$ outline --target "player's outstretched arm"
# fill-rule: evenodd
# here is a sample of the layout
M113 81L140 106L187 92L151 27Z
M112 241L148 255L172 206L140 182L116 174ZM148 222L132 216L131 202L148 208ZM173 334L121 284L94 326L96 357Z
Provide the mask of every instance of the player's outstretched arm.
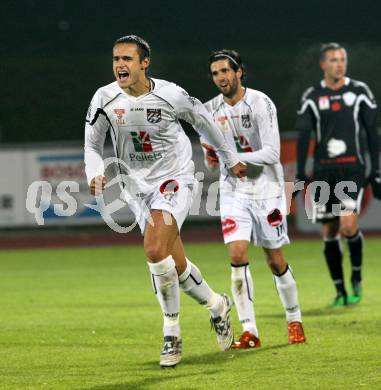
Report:
M214 121L211 115L199 100L190 96L182 89L176 86L170 89L171 94L170 96L163 91L161 93L172 105L178 118L184 120L190 124L211 146L213 146L218 156L221 160L229 169L241 162L236 152L232 150L225 140L224 136Z

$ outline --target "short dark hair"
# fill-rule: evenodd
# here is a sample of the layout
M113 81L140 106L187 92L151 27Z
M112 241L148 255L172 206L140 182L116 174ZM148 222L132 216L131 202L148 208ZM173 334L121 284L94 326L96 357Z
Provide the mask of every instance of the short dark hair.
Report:
M328 43L322 43L320 49L320 61L324 61L325 59L326 53L331 50L337 50L341 49L345 50L345 48L341 45L338 43L334 42L330 42Z
M242 79L242 81L246 79L246 69L242 61L240 53L234 50L227 49L223 49L221 50L212 52L212 53L209 58L209 75L211 75L211 71L210 67L212 63L222 59L227 59L229 62L230 66L235 72L239 69L243 70L242 71L241 81Z
M138 52L140 61L141 61L145 58L150 58L151 49L150 48L149 44L142 38L138 36L134 35L127 35L120 38L119 38L115 41L113 46L115 47L115 45L123 43L133 43L137 45Z

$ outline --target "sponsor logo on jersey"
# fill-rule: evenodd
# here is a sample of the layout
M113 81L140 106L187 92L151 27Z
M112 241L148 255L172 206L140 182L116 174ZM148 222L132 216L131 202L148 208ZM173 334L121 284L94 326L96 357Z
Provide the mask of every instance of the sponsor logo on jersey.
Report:
M123 116L125 113L125 109L120 109L116 108L115 110L114 108L114 113L115 113L117 117L116 124L120 125L125 123Z
M135 151L138 152L152 152L153 150L150 138L148 133L144 131L136 132L132 131L131 134L132 139Z
M340 111L341 109L341 103L337 102L339 101L334 101L331 106L331 110L334 112Z
M345 141L333 138L332 138L328 141L327 145L327 149L328 155L330 158L334 158L340 155L345 153L347 150L347 146L345 142Z
M348 106L352 106L354 103L356 99L356 94L350 91L343 94L343 99L346 105Z
M159 122L162 120L161 115L161 109L147 109L147 121L154 124Z
M196 98L189 96L188 97L188 101L194 106L196 105Z
M241 135L242 136L234 136L234 140L236 145L237 151L238 152L251 152L253 151L248 141L245 137Z
M134 146L135 152L139 153L130 153L129 156L131 161L155 161L162 158L162 152L153 152L152 144L148 133L144 131L138 132L131 132L132 141Z
M228 119L228 117L226 116L220 116L216 118L217 122L218 122L222 125L226 124L225 123Z
M139 162L148 161L155 161L160 159L163 157L161 152L154 152L152 153L130 153L129 155L130 161L141 161Z
M321 110L328 110L330 107L330 101L328 96L322 96L320 97L319 98L319 102L318 102L320 111Z
M268 214L267 219L268 223L273 227L277 227L282 223L283 217L283 216L280 210L276 208L276 209L273 210Z
M250 128L251 126L250 116L248 115L241 115L242 125L245 128Z
M172 179L168 179L170 180L167 180L160 185L159 191L163 194L165 199L167 200L171 200L176 193L178 192L179 188L179 184L176 180Z
M235 220L229 217L226 218L221 221L222 225L222 230L224 235L228 235L233 233L234 232L238 229L238 225Z

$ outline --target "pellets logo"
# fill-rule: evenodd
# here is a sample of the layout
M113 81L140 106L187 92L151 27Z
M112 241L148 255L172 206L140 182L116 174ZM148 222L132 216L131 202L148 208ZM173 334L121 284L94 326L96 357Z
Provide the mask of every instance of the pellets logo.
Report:
M236 145L237 151L238 152L251 152L253 151L248 141L245 137L241 135L242 136L234 136L234 140Z
M131 132L132 139L135 151L138 152L152 152L153 150L150 138L148 133L144 131L139 131L141 132Z

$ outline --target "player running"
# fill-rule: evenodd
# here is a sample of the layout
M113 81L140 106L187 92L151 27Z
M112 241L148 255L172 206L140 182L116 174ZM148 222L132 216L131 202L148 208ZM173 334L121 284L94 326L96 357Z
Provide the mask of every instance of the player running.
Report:
M283 245L288 243L283 171L279 160L280 152L280 143L276 109L272 101L263 93L243 86L242 81L245 75L245 70L238 52L231 50L223 50L212 53L209 60L209 71L215 84L222 93L205 104L231 147L237 150L240 160L248 163L248 172L251 164L264 167L255 179L238 180L230 175L223 162L219 163L219 159L211 145L204 144L207 165L211 168L220 167L220 210L224 242L228 245L231 262L231 283L233 298L243 330L241 337L232 347L237 348L255 348L261 345L254 312L254 285L249 266L248 248L251 240L257 245L262 247L268 264L273 274L275 285L284 308L288 325L288 342L292 344L305 342L296 284L291 268L285 260L281 249Z
M362 297L361 277L363 244L363 237L358 225L358 217L364 188L367 182L371 183L374 197L381 200L381 178L379 164L379 147L376 120L377 107L373 94L365 83L345 77L347 68L347 54L345 49L337 43L330 43L322 46L320 56L320 65L325 77L318 85L308 88L303 95L297 117L296 128L299 132L296 181L316 181L329 183L330 188L327 194L320 194L318 190L313 200L314 212L314 222L321 222L324 245L324 254L330 274L337 292L333 305L338 306L359 303ZM344 282L340 234L346 238L352 266L351 282L353 291L348 297ZM311 131L315 131L315 141L313 178L306 177L305 170L309 140ZM370 155L370 174L367 181L365 177L365 153L361 136L364 128ZM328 201L324 202L325 197Z
M113 70L116 81L97 90L91 102L86 119L85 150L86 172L92 195L98 195L106 185L102 155L106 134L109 129L118 161L119 174L128 177L121 184L122 192L137 220L144 237L144 248L152 278L152 284L163 313L164 323L163 327L164 341L160 359L160 366L174 366L181 361L182 342L179 321L180 289L207 308L211 314L211 319L220 347L224 350L229 348L233 340L229 317L231 302L226 295L216 294L204 280L199 269L186 258L179 232L190 207L195 184L191 145L178 120L182 119L203 130L203 134L216 149L219 156L233 174L241 177L245 171L245 166L227 144L209 114L198 100L189 96L185 91L173 83L148 77L146 71L150 63L150 47L142 38L131 35L116 40L113 49Z

